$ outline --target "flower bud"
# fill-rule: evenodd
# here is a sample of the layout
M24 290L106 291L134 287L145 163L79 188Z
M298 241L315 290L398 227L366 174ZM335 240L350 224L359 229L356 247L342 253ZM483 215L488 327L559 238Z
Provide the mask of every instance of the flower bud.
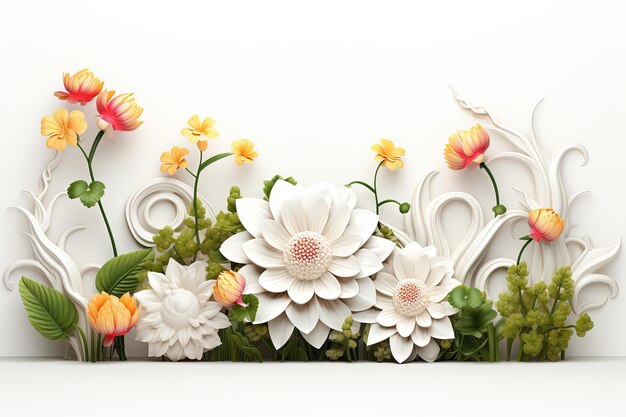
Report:
M244 303L242 299L242 294L246 285L246 279L240 274L233 271L225 271L220 273L213 286L214 293L213 294L217 302L229 309L236 305L244 307L248 305Z
M537 242L546 241L553 241L559 238L564 228L564 220L551 208L533 209L529 214L528 223L531 229L530 237Z
M403 202L405 203L400 204L399 209L400 213L405 214L409 212L411 206L410 205L408 202Z

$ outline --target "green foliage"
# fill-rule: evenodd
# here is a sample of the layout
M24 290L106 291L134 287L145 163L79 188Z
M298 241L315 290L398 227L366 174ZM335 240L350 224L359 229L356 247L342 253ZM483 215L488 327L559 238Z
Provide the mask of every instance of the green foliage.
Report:
M507 285L508 291L500 294L497 304L497 310L504 319L503 336L507 338L507 358L510 358L511 350L515 340L519 341L517 359L522 361L533 359L540 361L547 359L553 361L563 357L575 328L578 336L582 337L593 327L593 323L587 314L581 314L575 325L567 325L568 320L571 314L570 300L573 295L574 284L569 266L560 267L556 270L550 284L540 281L530 287L528 283L528 272L525 261L519 264L511 266L507 273Z
M391 360L391 351L389 342L385 340L378 343L374 345L373 355L377 362L387 361Z
M259 304L259 300L255 295L249 294L243 294L242 297L243 302L248 305L245 307L238 305L233 306L230 311L229 316L230 319L235 321L244 323L247 322L253 322L255 319Z
M263 187L264 199L269 202L269 196L270 198L271 191L275 184L278 180L283 180L293 185L297 185L297 181L292 177L283 178L283 177L279 175L276 175L270 179L263 182Z
M145 270L146 261L150 261L154 258L153 249L145 249L124 254L113 258L106 262L96 275L96 288L100 291L104 291L111 295L120 297L126 293L133 293L137 288L141 282L142 275Z
M237 362L241 361L248 362L253 361L258 362L262 362L262 355L258 348L252 345L249 339L242 334L231 327L219 330L218 333L223 344L205 354L205 359L213 361L222 361L229 360L233 362Z
M171 258L184 265L199 253L206 255L208 264L206 279L215 279L224 269L220 264L226 261L220 251L221 244L231 236L245 230L236 212L236 200L241 198L240 189L233 185L227 198L228 211L218 213L214 222L206 218L206 210L200 201L197 202L198 224L202 243L198 245L195 239L195 224L193 203L188 210L189 217L184 220L182 229L177 235L172 228L168 226L160 230L153 238L156 248L156 255L154 259L146 263L146 271L162 272Z
M379 223L377 229L374 234L376 236L384 238L393 242L397 245L395 246L403 247L403 246L398 238L396 237L391 228L381 223Z
M496 361L500 358L498 344L502 338L502 330L503 322L492 323L497 315L493 308L493 302L486 299L486 295L478 289L459 285L448 294L448 302L459 311L451 318L455 332L455 339L441 341L440 345L442 349L439 359L453 359L461 361L469 360L482 361Z
M259 342L268 335L268 326L265 324L253 324L244 326L244 334L247 339L252 342Z
M104 196L105 184L99 181L94 181L89 184L82 180L78 180L71 183L67 190L67 194L70 199L74 199L79 198L83 205L89 208L95 205Z
M356 359L356 352L358 341L362 333L352 331L353 320L351 316L348 316L345 320L342 326L342 330L340 331L332 330L329 335L330 347L325 352L326 357L331 360L335 361L345 356L347 361L350 362L354 359Z
M69 334L74 331L79 319L78 312L75 306L66 295L52 288L42 285L35 281L22 277L19 283L19 292L30 323L39 333L50 340L67 339Z

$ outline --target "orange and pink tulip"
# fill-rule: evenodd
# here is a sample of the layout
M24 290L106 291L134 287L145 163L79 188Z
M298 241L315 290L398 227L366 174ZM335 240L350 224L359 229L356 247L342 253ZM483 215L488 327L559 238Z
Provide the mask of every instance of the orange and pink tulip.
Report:
M58 91L53 94L61 100L66 100L72 104L79 103L84 106L86 104L99 94L103 86L104 82L95 77L93 73L89 69L85 68L72 75L68 73L64 73L63 80L64 86L66 91Z
M445 145L444 154L445 159L449 167L454 170L459 170L483 163L485 159L484 155L490 144L490 139L488 134L484 128L479 124L468 130L460 130L449 136L448 143Z
M98 95L96 103L97 110L101 117L98 123L101 130L105 130L108 123L114 130L125 131L131 131L137 129L143 122L138 120L144 110L136 103L132 93L126 93L115 96L115 91L105 89ZM103 125L102 121L106 122Z
M564 228L564 221L552 208L543 208L532 210L529 214L528 223L531 229L529 236L536 242L549 241L553 241L559 238Z
M248 305L243 302L242 295L246 285L246 279L240 274L233 271L225 271L220 273L213 286L214 293L213 294L217 302L223 306L229 309L236 305L245 307Z
M115 337L127 334L138 321L141 313L141 305L137 305L136 298L131 296L127 293L120 298L110 295L103 291L99 294L93 296L88 306L88 317L91 327L97 332L106 335L102 344L106 347L112 346Z

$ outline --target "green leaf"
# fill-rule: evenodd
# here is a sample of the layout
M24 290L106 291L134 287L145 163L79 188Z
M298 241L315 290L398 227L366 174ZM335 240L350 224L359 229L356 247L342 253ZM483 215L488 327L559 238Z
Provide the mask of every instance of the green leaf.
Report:
M468 290L466 286L460 285L451 290L449 294L447 299L450 304L454 307L458 309L464 308L467 304L468 300L467 301Z
M229 156L233 155L233 153L227 152L228 153L223 153L215 155L202 163L199 169L199 172L203 171L204 169L213 163L218 161Z
M247 338L246 338L240 333L233 332L229 337L231 342L233 343L242 354L244 356L244 360L248 361L253 360L251 361L262 362L262 355L260 351L255 347L251 345Z
M241 322L251 322L255 320L257 309L258 311L259 301L257 297L251 294L246 294L242 295L243 302L248 305L245 307L236 305L230 309L230 319Z
M29 320L32 326L42 335L50 340L67 339L69 333L73 332L79 320L78 312L75 306L66 295L56 290L38 283L25 277L22 277L19 284L19 292Z
M477 308L482 305L483 302L482 297L482 292L476 288L469 288L467 292L467 302L469 306L473 308Z
M146 249L124 254L111 259L103 265L96 275L96 288L100 291L104 291L111 295L119 297L127 292L131 293L135 291L141 280L141 273L145 271L144 265L146 261L153 260L154 257L152 249Z
M74 199L79 198L83 205L89 208L95 205L104 196L105 184L99 181L94 181L89 184L82 180L78 180L71 183L67 190L67 193L70 199Z

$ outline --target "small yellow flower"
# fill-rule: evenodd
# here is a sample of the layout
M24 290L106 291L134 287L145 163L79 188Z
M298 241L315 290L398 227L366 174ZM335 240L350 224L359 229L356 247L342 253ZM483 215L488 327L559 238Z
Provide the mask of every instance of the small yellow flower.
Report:
M57 109L52 116L44 116L41 121L41 135L48 137L46 144L48 148L53 148L60 151L64 150L68 144L76 146L78 142L78 136L86 131L87 127L84 113L76 110L69 112L65 109Z
M379 144L375 144L370 148L376 153L375 160L378 162L383 162L384 166L391 170L405 167L401 157L405 155L405 149L400 147L396 147L392 141L385 139L381 139Z
M188 163L184 157L189 154L189 150L185 148L176 147L172 147L170 152L163 152L160 158L161 162L164 162L161 166L161 172L166 172L170 175L174 175L178 169L184 169L188 167Z
M247 139L243 139L232 142L232 152L235 158L235 162L239 165L252 162L258 155L258 151L254 150L254 146L253 142Z
M181 130L181 134L192 142L197 144L198 148L202 151L206 150L208 138L216 139L220 136L214 126L216 122L212 117L206 117L201 121L199 116L196 114L191 117L188 121L188 126Z

